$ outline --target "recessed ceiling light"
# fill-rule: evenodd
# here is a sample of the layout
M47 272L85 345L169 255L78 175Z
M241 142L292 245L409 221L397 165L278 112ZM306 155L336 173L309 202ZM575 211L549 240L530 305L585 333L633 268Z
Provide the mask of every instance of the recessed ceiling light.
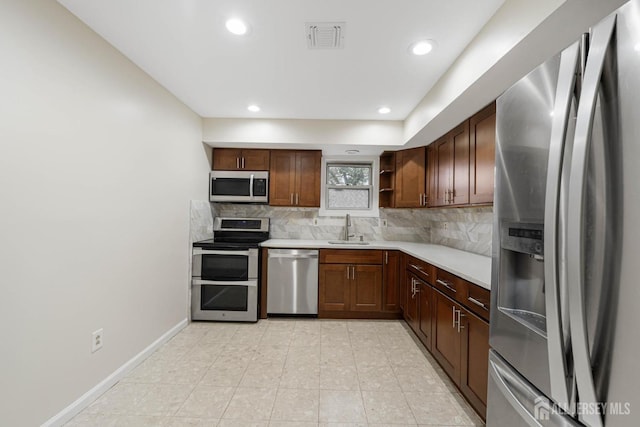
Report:
M247 33L248 31L248 26L242 20L234 18L233 18L226 21L226 27L228 31L236 35L243 35Z
M356 154L358 154L360 151L356 149L350 149L345 151L346 153L351 155Z
M432 51L434 47L435 42L431 40L420 40L410 45L409 49L412 54L419 56L425 55Z
M260 111L260 107L254 104L247 106L247 109L252 112L258 112Z
M387 114L391 112L391 109L389 107L383 106L378 109L378 113L381 114Z

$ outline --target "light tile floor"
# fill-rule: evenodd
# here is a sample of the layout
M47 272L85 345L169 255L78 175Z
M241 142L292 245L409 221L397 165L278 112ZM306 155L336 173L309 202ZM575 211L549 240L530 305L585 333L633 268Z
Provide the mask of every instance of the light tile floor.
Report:
M252 324L193 322L70 422L66 426L240 426L244 427L279 426L405 426L484 425L460 395L441 369L401 321L353 321L271 319Z

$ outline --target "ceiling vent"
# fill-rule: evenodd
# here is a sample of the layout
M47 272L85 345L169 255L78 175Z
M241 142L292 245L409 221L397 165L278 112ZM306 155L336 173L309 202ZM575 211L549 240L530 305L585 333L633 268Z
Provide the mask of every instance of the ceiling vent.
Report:
M345 22L310 22L305 24L306 26L307 45L309 49L340 49L344 47Z

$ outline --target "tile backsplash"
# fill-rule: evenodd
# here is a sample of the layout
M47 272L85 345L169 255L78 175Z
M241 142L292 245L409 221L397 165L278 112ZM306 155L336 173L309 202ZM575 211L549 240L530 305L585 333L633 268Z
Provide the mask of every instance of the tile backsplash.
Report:
M365 240L396 240L439 244L487 256L491 256L492 230L492 207L472 208L424 209L380 209L380 218L352 217L352 227L350 231L357 236L362 235ZM344 217L319 217L317 208L272 207L267 205L209 203L205 201L192 201L192 238L197 233L208 236L209 229L205 227L207 206L212 216L251 217L271 217L271 237L285 239L311 239L328 240L341 239L344 232ZM385 219L388 226L381 226ZM194 218L200 222L194 226Z

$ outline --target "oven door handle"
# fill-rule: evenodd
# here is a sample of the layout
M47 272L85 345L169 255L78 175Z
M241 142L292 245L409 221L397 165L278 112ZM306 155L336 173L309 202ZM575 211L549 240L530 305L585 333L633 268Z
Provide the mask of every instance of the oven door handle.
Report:
M257 281L211 281L207 280L193 279L192 281L192 285L197 286L205 285L228 286L238 286L253 287L257 287Z
M231 250L205 250L197 248L193 248L193 255L228 255L226 256L235 255L250 256L250 252L246 250L239 251Z

